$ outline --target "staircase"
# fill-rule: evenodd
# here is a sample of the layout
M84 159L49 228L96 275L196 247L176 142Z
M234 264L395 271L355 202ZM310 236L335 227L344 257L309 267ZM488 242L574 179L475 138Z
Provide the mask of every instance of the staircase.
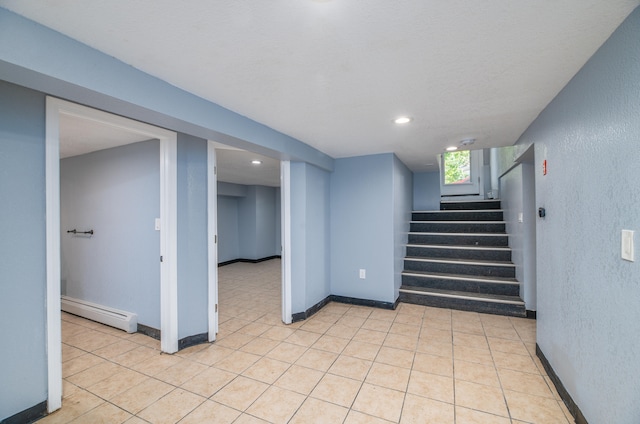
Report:
M413 211L400 291L400 302L479 312L522 317L526 316L525 306L519 295L519 283L515 278L515 266L511 261L511 255L499 200L480 200L476 201L453 201L441 202L440 211Z

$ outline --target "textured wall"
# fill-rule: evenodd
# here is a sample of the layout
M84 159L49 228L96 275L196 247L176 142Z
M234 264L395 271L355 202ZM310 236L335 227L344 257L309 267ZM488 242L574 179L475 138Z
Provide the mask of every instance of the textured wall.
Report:
M393 173L393 154L381 154L340 159L336 159L334 171L331 175L331 294L350 297L388 302L394 302L394 240ZM358 269L366 269L366 279L359 279Z
M280 254L280 188L261 186L249 186L222 182L218 182L218 230L219 240L218 261L223 262L240 258L247 259L260 259Z
M501 206L504 211L504 217L506 224L506 231L509 236L509 245L512 250L512 260L516 267L516 277L520 283L520 295L524 302L526 309L532 311L536 311L536 266L535 247L536 239L535 234L537 221L535 203L533 164L529 163L519 163L500 178L501 194ZM523 221L519 223L519 214L522 214Z
M326 297L330 294L329 273L330 266L329 249L329 194L330 180L328 172L322 170L309 164L297 162L291 162L291 244L290 248L292 261L291 265L292 273L292 314L303 312Z
M178 224L177 247L178 283L178 339L204 333L208 331L207 311L208 305L208 261L207 224L208 220L207 197L207 140L179 133L177 151L177 214Z
M239 249L240 258L256 260L276 255L280 253L276 248L276 193L279 188L255 186L246 186L246 196L238 199L238 215Z
M239 242L238 211L238 198L229 196L222 196L218 195L217 200L217 212L218 252L218 262L220 263L240 258Z
M63 159L60 166L61 220L61 257L63 294L103 305L136 313L141 324L160 329L160 233L154 229L154 220L160 216L160 147L156 139ZM95 234L90 237L67 234L66 230L75 229L82 231L94 229Z
M403 162L394 155L393 160L393 206L394 210L393 217L394 245L394 279L393 294L394 302L399 295L399 290L402 283L401 275L404 268L404 259L406 255L406 245L408 241L408 234L410 227L411 214L413 201L413 175Z
M423 173L415 173L413 176L413 210L438 210L440 206L440 185L439 172L427 172Z
M537 224L538 344L563 383L590 423L637 424L640 420L640 390L638 365L640 354L640 258L636 252L636 262L627 262L620 258L621 229L640 230L640 187L638 183L640 126L640 10L636 9L621 26L542 113L517 142L521 150L535 142L535 176L537 205L547 208L547 217ZM541 163L545 158L548 163L548 175L542 176ZM634 242L640 241L637 233Z
M306 304L307 308L321 301L330 294L329 234L330 225L329 220L330 178L329 173L312 165L306 164L306 223L306 271L307 277Z
M279 190L278 188L262 186L255 186L256 200L256 250L254 259L259 259L276 255L280 253L275 249L276 231L276 194Z
M0 332L2 339L0 353L0 421L46 400L47 396L47 378L45 332L46 327L45 304L46 293L45 244L45 100L44 95L0 81L0 258Z

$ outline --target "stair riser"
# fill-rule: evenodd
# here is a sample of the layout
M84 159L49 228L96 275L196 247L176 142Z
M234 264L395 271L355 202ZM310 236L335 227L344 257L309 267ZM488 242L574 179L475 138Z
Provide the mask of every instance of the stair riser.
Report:
M412 221L503 221L503 211L466 211L464 212L412 212Z
M511 250L490 250L468 249L458 249L438 248L407 246L406 251L406 256L420 257L441 258L473 259L495 261L511 261Z
M443 203L440 204L440 210L467 210L500 209L500 201L476 202L465 202Z
M451 245L487 246L495 246L504 247L508 246L508 236L485 236L469 234L470 235L450 235L446 234L429 235L415 234L409 234L408 242L414 244L428 244Z
M432 277L427 277L404 275L402 277L402 284L408 286L455 291L462 291L472 293L479 293L496 295L519 296L519 284L508 284L490 283L479 281L471 281L443 279Z
M524 306L520 305L505 304L481 301L452 298L439 297L424 295L419 295L400 292L399 301L401 302L436 307L493 314L520 317L526 317L526 311Z
M410 232L431 232L454 233L505 233L505 223L492 223L470 222L459 222L454 223L450 222L412 222L410 225Z
M469 275L491 277L498 277L515 278L515 267L509 266L485 265L446 263L437 262L417 261L405 258L404 267L405 271L417 271L443 273Z

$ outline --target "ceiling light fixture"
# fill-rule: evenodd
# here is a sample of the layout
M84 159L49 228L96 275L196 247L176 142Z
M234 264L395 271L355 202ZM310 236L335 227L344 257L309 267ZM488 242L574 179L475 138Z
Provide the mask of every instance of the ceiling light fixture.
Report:
M456 146L449 146L451 147L447 147L446 150L447 151L454 151L458 150L458 147Z
M262 161L258 160L253 160L250 162L254 165L258 165L262 164Z
M474 144L476 140L475 138L467 138L469 139L465 139L461 140L459 144L462 146L466 146Z
M393 122L400 125L405 124L406 124L412 121L412 118L410 117L403 116L395 119Z

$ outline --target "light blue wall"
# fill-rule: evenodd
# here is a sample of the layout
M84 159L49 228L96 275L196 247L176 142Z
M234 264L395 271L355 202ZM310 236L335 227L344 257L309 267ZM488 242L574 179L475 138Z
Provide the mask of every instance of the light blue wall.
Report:
M520 295L524 302L526 309L532 311L536 311L536 265L535 250L536 212L533 189L535 191L533 164L529 163L519 163L508 172L500 177L501 195L501 206L504 211L504 217L506 225L506 231L509 236L509 245L512 250L512 260L516 267L516 277L520 284ZM522 214L522 222L519 222L519 214Z
M280 255L280 197L279 188L260 186L249 186L222 182L218 182L218 232L219 236L218 257L218 262L224 262L236 259L249 259L253 260Z
M524 261L523 266L523 280L525 283L521 295L525 303L526 310L537 311L537 264L536 249L537 241L536 237L537 213L535 194L535 167L534 163L522 162L523 186L523 225L522 223L524 235L522 248Z
M218 181L217 184L218 214L217 218L218 232L218 262L220 263L242 258L240 248L240 213L239 204L242 198L247 196L247 190L249 186Z
M240 258L254 260L264 258L280 254L275 250L276 236L276 196L277 188L262 186L247 186L247 196L238 200L239 216L238 221Z
M72 297L127 311L137 313L139 323L155 328L160 328L160 233L154 229L155 218L160 216L160 159L159 141L151 140L64 159L60 162L61 224L61 251L62 293ZM82 231L93 229L96 233L92 236L66 234L71 229Z
M276 194L279 190L278 188L262 186L255 186L256 216L256 232L255 257L250 259L261 259L279 254L275 248L276 232Z
M207 197L207 140L178 133L177 167L178 207L177 213L178 223L177 248L178 276L178 339L208 332L207 305L208 293L208 261L207 224L208 220Z
M243 197L247 197L247 190L248 186L244 185L218 181L217 184L217 192L218 196Z
M306 233L306 278L307 282L306 303L307 308L321 301L330 294L329 249L329 242L330 178L329 173L314 166L306 164L306 219L307 225L305 229Z
M342 296L386 302L394 302L396 298L394 292L394 214L393 195L394 181L393 176L394 154L375 155L338 159L334 163L334 171L331 175L331 213L330 217L331 227L330 239L331 247L331 294ZM366 279L359 279L359 269L366 269Z
M274 251L276 255L281 255L282 250L281 235L281 190L279 186L275 190L275 236Z
M524 133L518 143L520 150L535 144L535 180L537 204L546 208L547 218L537 221L537 278L538 284L537 343L589 423L637 424L640 416L640 386L639 382L640 332L640 258L636 248L636 262L623 261L620 257L622 229L640 231L640 188L638 184L640 125L640 10L636 9ZM548 173L543 177L541 170L543 159L547 159ZM640 239L636 233L636 245Z
M426 172L422 173L414 173L413 178L413 210L439 210L440 206L440 187L439 172Z
M2 339L0 355L0 421L46 400L47 390L45 301L46 297L45 244L45 144L45 100L42 94L0 81L0 203L0 288L0 332Z
M239 242L238 209L238 198L229 196L219 196L217 205L218 221L218 262L220 263L240 258Z
M411 215L413 200L413 175L403 162L401 162L394 154L393 159L393 199L394 215L393 219L394 239L394 296L398 297L402 278L401 274L404 269L404 259L406 255L406 245L408 241L408 234L410 227Z
M238 216L239 242L240 258L249 259L258 259L256 247L258 237L257 218L257 212L256 193L255 186L247 186L247 196L238 199Z
M306 163L291 162L291 227L292 283L292 310L293 314L304 312L309 308L326 298L331 293L330 278L329 231L330 209L330 178L329 173Z
M306 161L324 169L331 170L333 166L333 158L295 139L142 72L118 60L0 7L0 78L18 84L82 104L176 131L274 157Z

